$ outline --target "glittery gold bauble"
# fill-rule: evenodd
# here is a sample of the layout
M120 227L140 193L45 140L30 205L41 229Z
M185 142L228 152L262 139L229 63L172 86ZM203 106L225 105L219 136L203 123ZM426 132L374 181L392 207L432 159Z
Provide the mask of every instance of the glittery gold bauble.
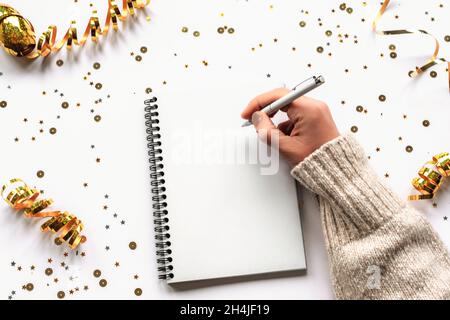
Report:
M36 39L34 29L31 23L23 17L13 8L7 5L0 4L0 43L8 53L14 56L25 56L33 51L36 45Z

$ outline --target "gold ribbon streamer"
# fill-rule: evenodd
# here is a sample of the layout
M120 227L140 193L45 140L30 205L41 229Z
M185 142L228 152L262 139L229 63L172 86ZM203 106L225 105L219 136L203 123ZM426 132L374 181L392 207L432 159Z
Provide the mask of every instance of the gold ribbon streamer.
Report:
M28 55L28 58L33 59L39 56L45 57L52 52L58 51L67 43L67 49L71 49L73 45L83 47L90 35L93 42L97 42L99 36L105 36L108 34L111 24L114 30L118 31L118 21L125 21L128 16L133 16L135 13L135 9L142 9L150 3L150 0L122 0L122 12L120 9L115 0L108 0L108 11L103 28L101 27L97 11L94 10L90 19L81 38L78 38L77 29L75 20L72 21L70 26L65 35L60 41L55 44L57 33L57 27L53 25L49 26L47 31L44 32L40 37L37 44L36 51Z
M450 157L449 153L442 153L434 156L432 160L427 162L419 171L419 177L414 178L412 181L413 186L422 194L420 195L411 195L407 198L410 200L417 200L432 199L441 186L445 177L450 177Z
M67 242L71 249L75 249L80 243L86 242L87 238L83 235L80 234L84 227L81 221L76 217L67 212L53 211L42 212L54 202L50 199L37 200L40 194L37 190L29 188L25 182L20 179L12 179L6 184L2 186L1 195L6 202L15 210L22 211L26 217L35 218L51 218L41 225L41 231L46 232L50 231L54 233L59 233L57 240L61 242ZM6 197L4 197L4 191L11 189Z
M377 30L377 26L379 22L386 10L390 3L390 0L385 0L382 5L376 17L373 22L372 27L373 31L380 35L394 35L417 34L421 34L426 35L434 39L435 43L435 49L432 55L429 59L423 66L414 68L416 70L409 73L410 77L415 77L425 72L425 71L438 64L447 63L447 66L449 90L450 90L450 62L442 58L438 58L439 52L440 47L439 42L436 37L424 30L405 29L397 30Z

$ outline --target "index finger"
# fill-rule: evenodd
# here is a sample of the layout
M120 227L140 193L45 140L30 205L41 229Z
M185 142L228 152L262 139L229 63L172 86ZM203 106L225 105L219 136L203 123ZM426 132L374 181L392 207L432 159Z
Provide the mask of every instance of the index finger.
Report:
M253 113L262 109L271 103L286 95L290 91L285 88L278 88L262 94L258 96L251 100L245 109L241 112L241 117L245 119L250 119Z

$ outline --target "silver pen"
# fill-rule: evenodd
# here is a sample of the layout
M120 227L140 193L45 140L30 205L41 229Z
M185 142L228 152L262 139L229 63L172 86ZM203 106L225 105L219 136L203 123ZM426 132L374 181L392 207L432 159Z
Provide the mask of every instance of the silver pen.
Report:
M321 76L314 76L302 82L293 88L289 93L260 110L261 111L269 115L271 115L290 104L297 99L323 84L326 80ZM246 127L252 125L251 120L247 120L241 127Z

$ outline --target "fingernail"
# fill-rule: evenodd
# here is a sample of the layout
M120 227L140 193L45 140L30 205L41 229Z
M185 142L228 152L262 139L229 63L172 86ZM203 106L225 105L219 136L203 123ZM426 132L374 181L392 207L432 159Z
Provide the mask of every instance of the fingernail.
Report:
M260 112L256 112L254 113L253 113L252 117L251 121L252 119L252 124L255 126L257 126L261 120L261 116Z

